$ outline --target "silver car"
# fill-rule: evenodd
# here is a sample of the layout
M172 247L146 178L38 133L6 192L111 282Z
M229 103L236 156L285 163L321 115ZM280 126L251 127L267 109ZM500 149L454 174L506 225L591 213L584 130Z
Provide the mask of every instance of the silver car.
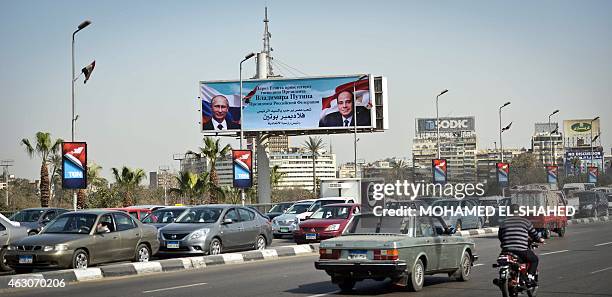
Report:
M12 270L10 266L8 266L4 257L7 251L7 247L12 243L17 241L27 236L28 236L28 227L22 225L18 222L11 221L4 216L5 215L0 214L0 271L8 271Z
M280 238L285 235L292 235L293 231L297 229L300 222L298 215L303 213L307 211L310 206L314 203L314 200L310 200L308 201L301 201L294 204L282 214L276 217L272 221L272 226L273 234L274 238Z
M202 254L215 255L226 251L252 249L265 249L272 241L272 232L270 222L260 214L246 207L231 205L205 205L191 208L180 216L175 222L159 229L160 249L159 253L163 255L174 254Z

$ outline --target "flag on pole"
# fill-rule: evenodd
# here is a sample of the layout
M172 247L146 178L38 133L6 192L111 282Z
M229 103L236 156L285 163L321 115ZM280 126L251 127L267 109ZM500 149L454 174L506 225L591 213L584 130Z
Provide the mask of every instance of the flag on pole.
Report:
M89 79L94 69L95 65L95 59L92 63L82 69L82 73L86 76L85 77L84 83L86 83Z

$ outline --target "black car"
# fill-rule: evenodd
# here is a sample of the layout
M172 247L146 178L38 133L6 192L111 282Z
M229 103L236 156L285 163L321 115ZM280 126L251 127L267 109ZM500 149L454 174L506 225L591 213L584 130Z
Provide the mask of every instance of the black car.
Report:
M588 191L580 191L573 194L579 198L579 208L576 215L578 217L591 217L608 216L608 200L604 192Z
M296 202L282 202L277 204L276 204L265 214L269 219L270 221L276 217L282 214L290 207Z
M61 214L65 213L70 211L70 210L59 208L27 208L29 209L24 209L16 213L8 219L12 221L19 222L22 226L26 226L28 229L28 235L33 235L39 233L45 225L54 219Z

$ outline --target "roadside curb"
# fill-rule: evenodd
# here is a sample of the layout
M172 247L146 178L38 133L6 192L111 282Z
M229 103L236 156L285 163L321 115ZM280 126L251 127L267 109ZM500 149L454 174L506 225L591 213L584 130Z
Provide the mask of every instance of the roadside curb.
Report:
M609 216L603 216L605 217L591 218L585 218L568 220L568 225L581 224L590 224L600 222L605 222L610 221Z
M38 282L38 288L50 282L48 280L62 280L66 283L88 281L111 277L138 275L176 271L198 269L204 268L208 266L216 266L266 260L270 260L308 254L318 253L319 248L319 244L305 244L301 245L276 247L258 251L250 251L217 255L168 259L146 262L126 263L81 269L71 269L36 273L15 275L0 276L0 289L7 289L16 288L16 285L8 286L12 279L13 284L17 282L23 287L34 287ZM34 283L27 284L28 280L33 280Z

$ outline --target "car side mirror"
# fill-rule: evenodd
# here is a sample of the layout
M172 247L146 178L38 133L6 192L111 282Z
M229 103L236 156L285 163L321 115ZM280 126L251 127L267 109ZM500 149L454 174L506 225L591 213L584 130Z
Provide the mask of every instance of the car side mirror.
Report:
M225 218L227 219L224 219L222 223L225 224L232 224L233 222L233 220L229 218Z

